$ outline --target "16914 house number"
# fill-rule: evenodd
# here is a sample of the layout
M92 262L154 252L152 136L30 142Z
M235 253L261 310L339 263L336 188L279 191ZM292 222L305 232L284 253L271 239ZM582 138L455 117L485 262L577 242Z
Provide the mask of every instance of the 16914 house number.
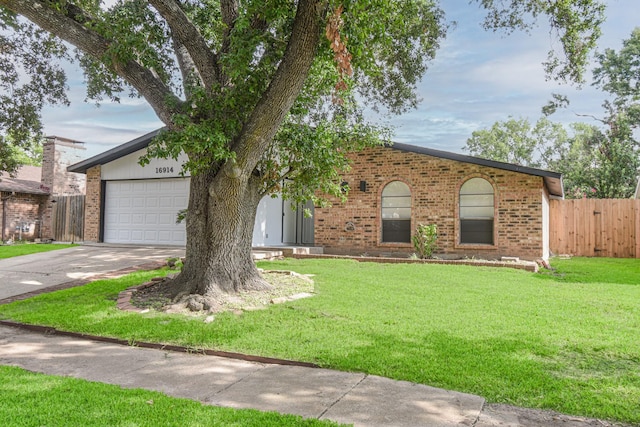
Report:
M173 173L174 171L174 167L172 166L169 166L165 167L157 167L155 168L155 172L156 174L160 174Z

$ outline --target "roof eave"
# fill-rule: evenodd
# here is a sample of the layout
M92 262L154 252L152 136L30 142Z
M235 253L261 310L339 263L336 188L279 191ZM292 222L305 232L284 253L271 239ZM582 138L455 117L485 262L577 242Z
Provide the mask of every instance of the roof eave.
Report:
M393 143L390 148L402 151L428 155L434 157L495 168L515 172L542 177L550 195L557 197L564 198L562 178L562 174L560 173L502 162L471 156L423 147L400 143Z
M95 166L105 164L139 150L147 147L154 138L165 129L164 127L148 133L124 144L120 145L102 153L67 167L68 172L82 173L86 174L87 170Z

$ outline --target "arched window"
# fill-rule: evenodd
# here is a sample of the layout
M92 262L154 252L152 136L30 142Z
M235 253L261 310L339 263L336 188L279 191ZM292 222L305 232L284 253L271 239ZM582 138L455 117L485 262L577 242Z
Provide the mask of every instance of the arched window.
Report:
M404 183L400 181L393 181L386 185L382 192L382 242L411 242L411 193L409 187Z
M487 180L480 178L472 178L465 182L460 189L459 209L460 219L460 243L473 244L493 244L494 214L494 190L492 185Z

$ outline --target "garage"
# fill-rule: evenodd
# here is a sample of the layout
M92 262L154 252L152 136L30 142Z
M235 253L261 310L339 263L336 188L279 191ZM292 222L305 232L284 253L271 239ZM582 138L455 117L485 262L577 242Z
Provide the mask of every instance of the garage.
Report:
M188 207L190 179L181 166L189 160L183 152L176 158L153 158L141 165L140 158L146 154L148 145L160 133L159 129L68 167L68 171L87 174L87 186L84 239L88 242L100 242L120 244L155 245L186 245L186 229L184 223L176 224L178 212ZM270 246L286 244L313 244L313 219L304 217L301 210L295 211L290 208L290 203L279 196L266 195L261 201L257 209L252 242L254 246ZM310 210L314 205L307 205Z
M111 181L107 181L105 191L104 234L104 242L112 243L167 245L184 245L186 241L185 223L176 224L178 212L187 208L189 189L189 178L165 178L163 179Z

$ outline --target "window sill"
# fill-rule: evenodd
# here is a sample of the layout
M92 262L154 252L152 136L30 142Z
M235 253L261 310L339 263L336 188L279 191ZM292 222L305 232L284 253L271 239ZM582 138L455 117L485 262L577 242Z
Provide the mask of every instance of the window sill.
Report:
M379 241L378 246L383 247L389 247L408 248L413 247L412 243L408 242L380 242Z
M465 249L486 250L498 250L498 246L497 246L493 244L482 244L464 243L459 243L454 246L457 249Z

